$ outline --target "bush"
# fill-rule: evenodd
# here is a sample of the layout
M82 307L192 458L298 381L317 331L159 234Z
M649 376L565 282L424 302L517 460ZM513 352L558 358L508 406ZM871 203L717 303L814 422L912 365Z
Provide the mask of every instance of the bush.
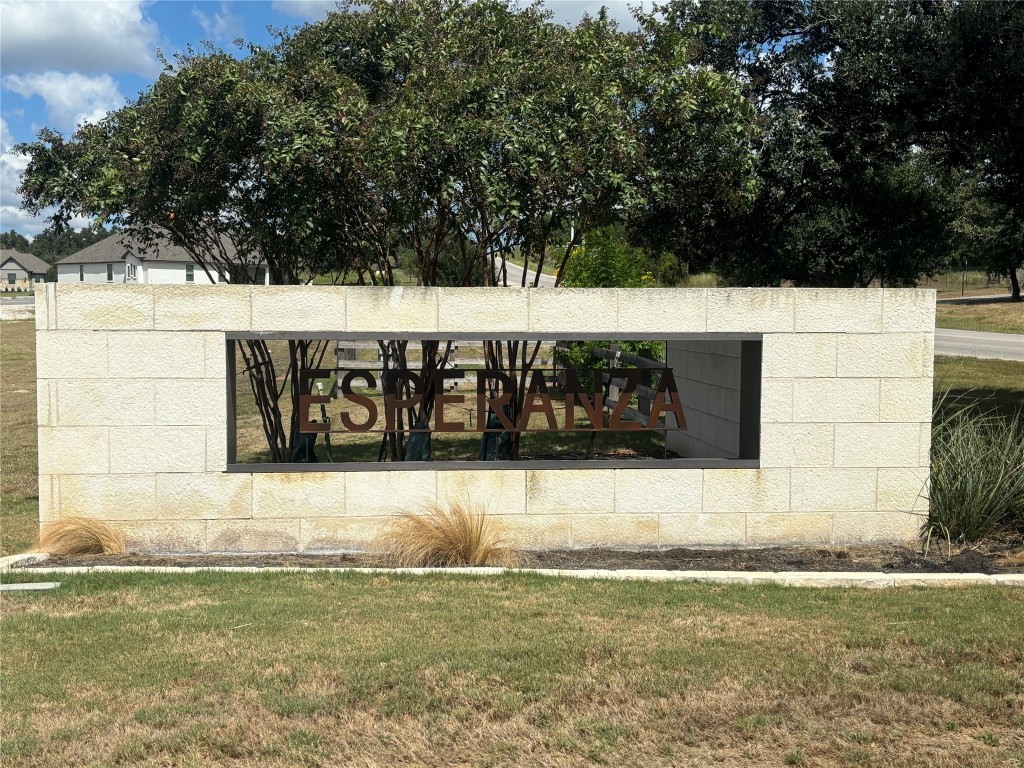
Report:
M929 533L953 540L972 542L994 533L1013 531L1024 532L1024 420L1018 415L1010 420L993 413L980 413L970 408L954 408L937 417L932 436Z
M501 546L501 539L482 506L450 502L447 508L433 502L428 506L426 514L403 513L393 527L378 539L377 548L386 558L397 566L410 567L497 566L514 566L518 562L514 552Z
M37 551L49 553L53 557L71 555L94 554L120 554L125 552L124 540L121 533L103 521L82 517L66 517L48 523L43 526Z

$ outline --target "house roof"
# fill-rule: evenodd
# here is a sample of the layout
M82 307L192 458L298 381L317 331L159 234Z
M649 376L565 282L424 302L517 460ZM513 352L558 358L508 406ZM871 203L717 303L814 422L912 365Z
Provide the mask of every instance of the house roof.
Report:
M143 261L149 260L165 262L193 263L195 261L184 248L172 244L166 241L146 246L144 251L142 245L136 240L124 233L116 233L56 262L61 264L111 263L121 260L129 253ZM233 259L236 255L234 247L227 238L222 239L226 251Z
M50 264L31 254L23 253L14 249L0 249L0 265L4 264L9 260L15 260L26 272L35 273L41 273L45 274L50 268Z

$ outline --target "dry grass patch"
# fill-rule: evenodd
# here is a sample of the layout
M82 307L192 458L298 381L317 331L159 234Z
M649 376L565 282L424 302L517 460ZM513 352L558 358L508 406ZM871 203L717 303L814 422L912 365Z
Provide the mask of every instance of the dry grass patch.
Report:
M501 535L487 516L484 507L466 502L450 502L447 506L436 503L429 503L424 514L404 513L396 521L376 542L375 547L390 563L402 567L500 566L513 567L519 562L516 553L502 545Z
M972 299L961 302L953 301L938 302L936 306L936 325L940 328L944 328L1002 333L1024 334L1024 303L1015 303L1010 301L1008 296L1003 295L987 299Z
M0 431L0 556L22 552L31 547L38 534L37 432L36 415L35 337L34 321L0 321L0 399L3 403Z
M37 551L48 553L55 557L74 555L101 554L123 554L125 550L125 543L123 535L120 531L103 521L85 517L69 516L47 523L42 527Z

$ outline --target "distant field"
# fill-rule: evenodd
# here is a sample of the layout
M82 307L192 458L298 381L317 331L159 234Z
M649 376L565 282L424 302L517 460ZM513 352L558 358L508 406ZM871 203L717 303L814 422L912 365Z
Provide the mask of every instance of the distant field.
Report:
M936 306L936 325L940 328L945 328L1002 333L1024 334L1024 303L1009 302L1009 296L1001 295L990 300L973 300L961 302L938 302Z

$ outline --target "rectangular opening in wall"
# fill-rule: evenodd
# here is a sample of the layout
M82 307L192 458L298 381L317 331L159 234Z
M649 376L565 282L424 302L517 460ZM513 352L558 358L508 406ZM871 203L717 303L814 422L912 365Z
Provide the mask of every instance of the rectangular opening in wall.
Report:
M754 334L666 334L636 338L600 339L569 336L478 338L375 338L354 334L315 334L316 338L279 334L229 334L227 342L228 380L228 458L231 471L295 471L525 467L758 467L760 423L761 337Z

